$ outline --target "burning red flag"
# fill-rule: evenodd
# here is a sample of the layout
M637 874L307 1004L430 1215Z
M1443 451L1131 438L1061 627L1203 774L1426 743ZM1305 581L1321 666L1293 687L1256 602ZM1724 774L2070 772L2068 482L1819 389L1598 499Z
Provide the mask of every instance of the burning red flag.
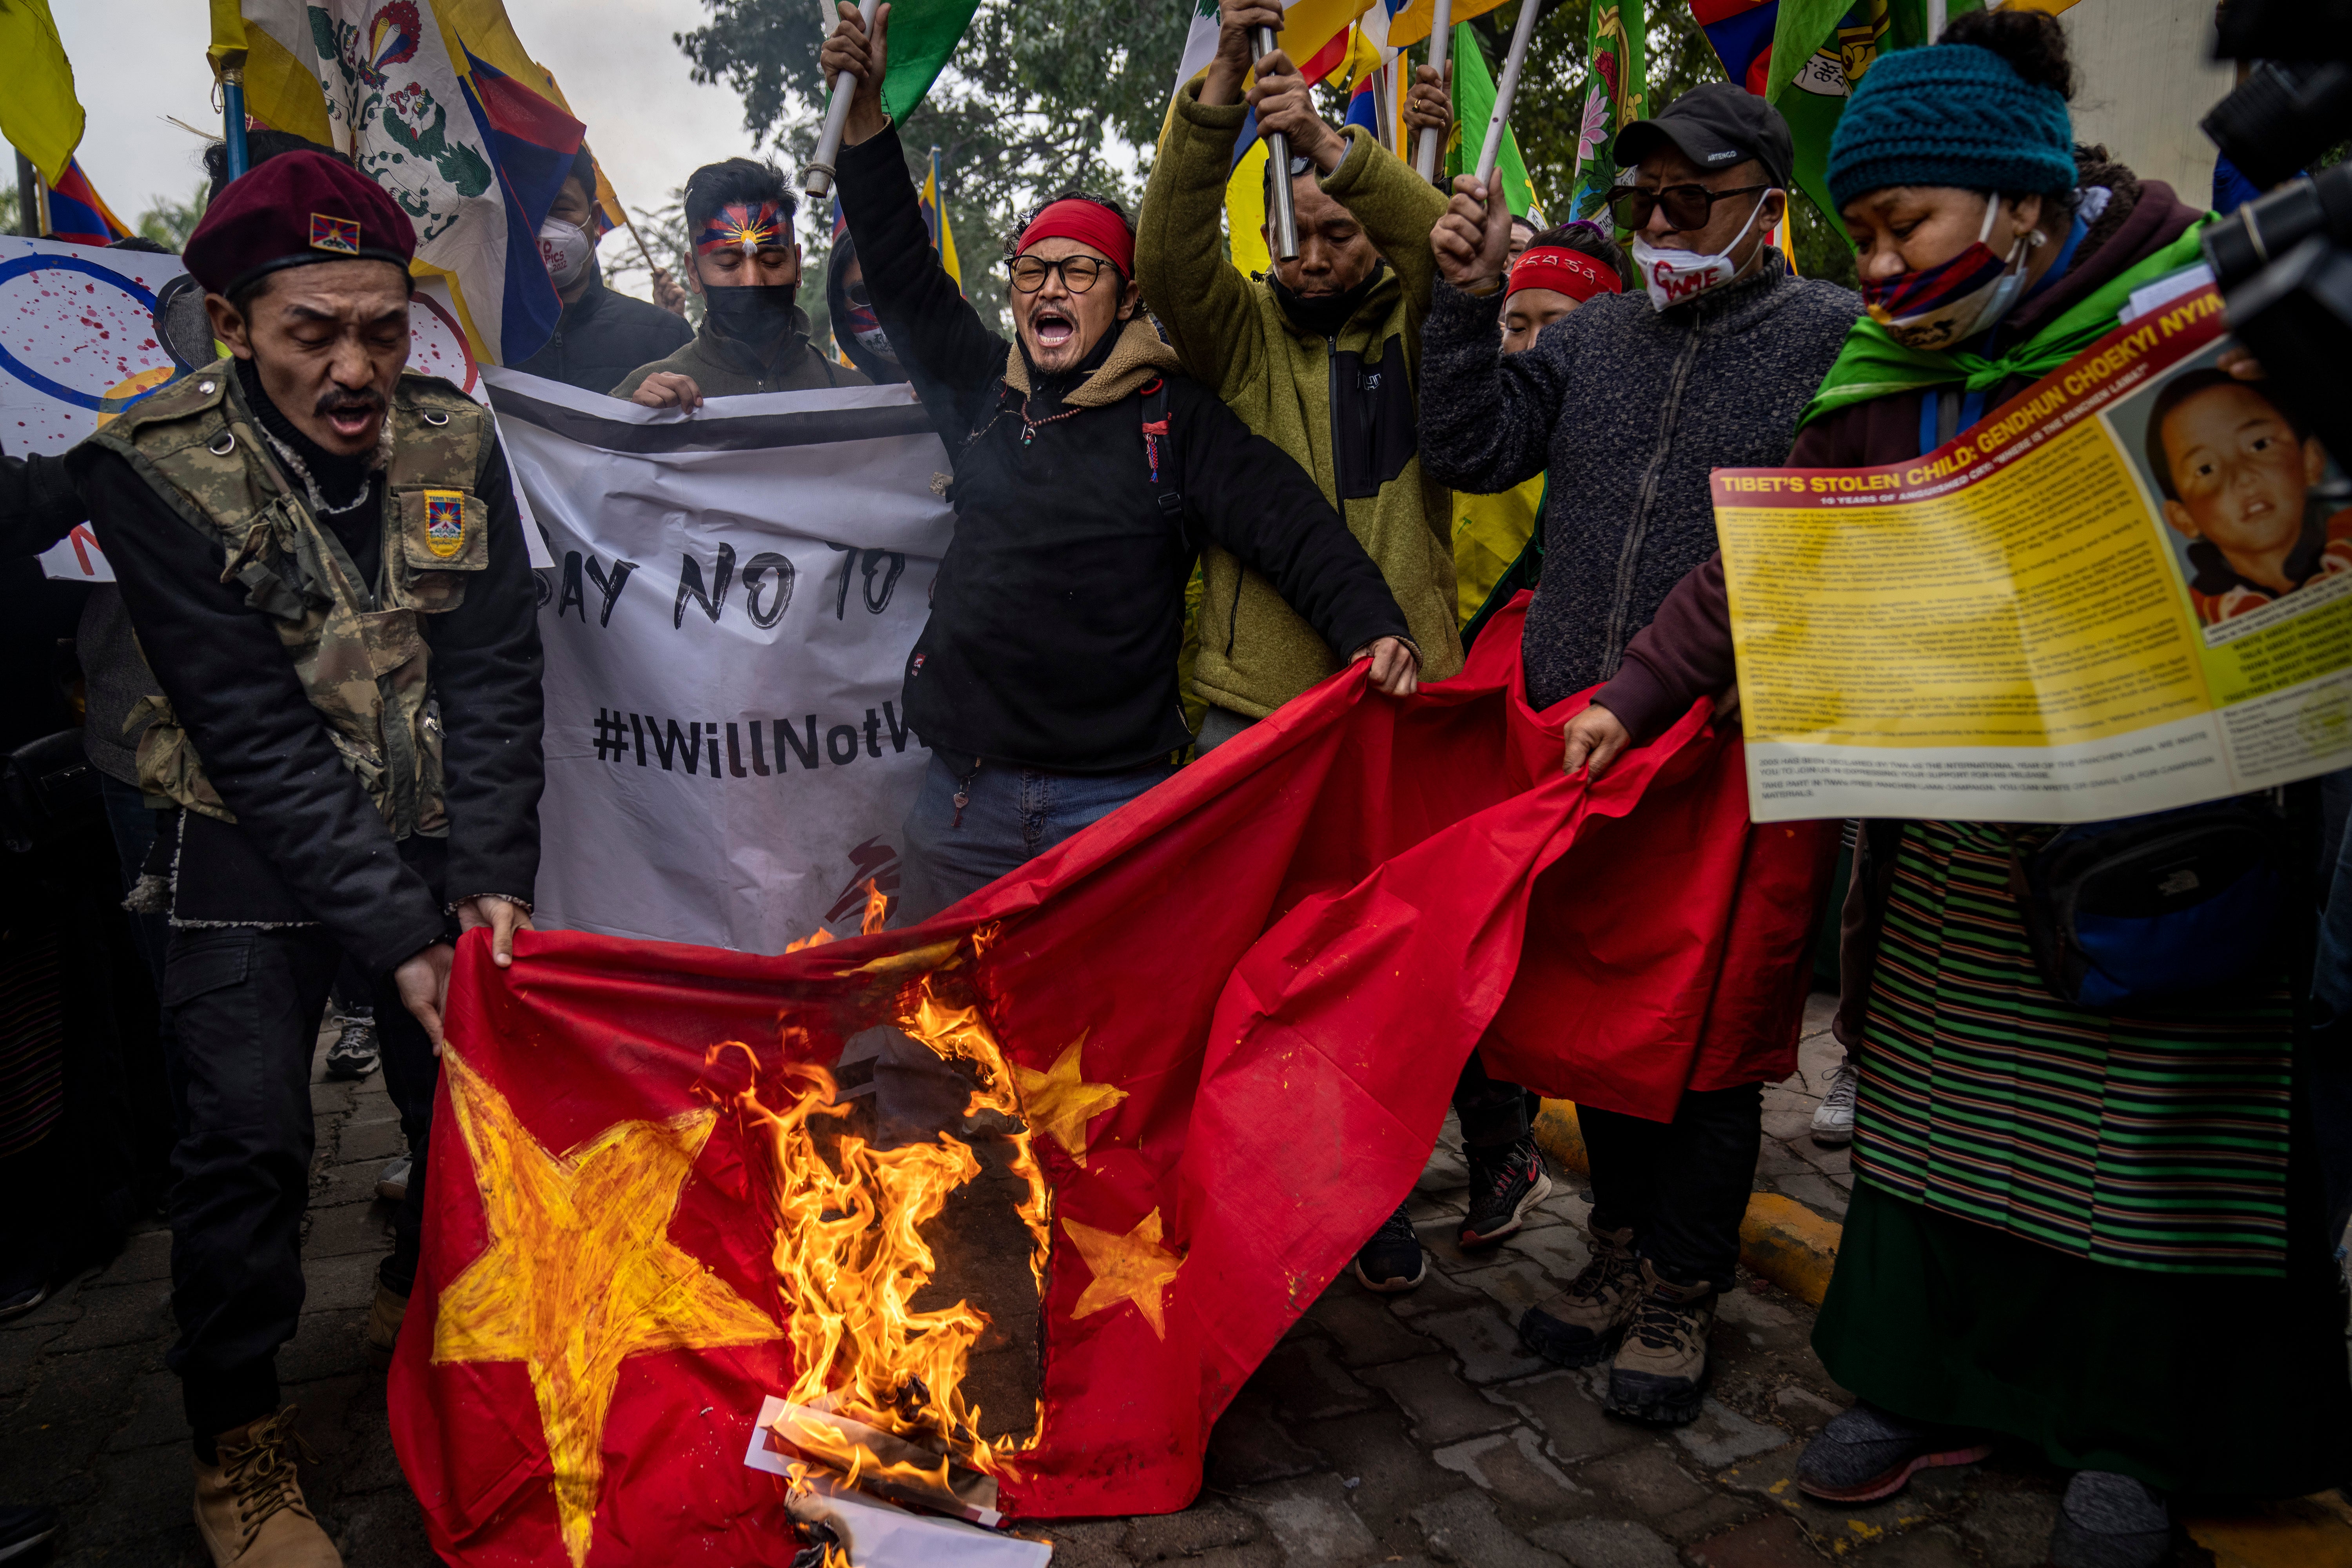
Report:
M1824 873L1822 834L1748 828L1739 744L1710 729L1705 703L1596 784L1560 774L1559 729L1580 698L1538 717L1520 699L1516 614L1489 630L1464 676L1399 703L1340 676L1140 800L929 923L768 957L560 932L525 936L508 972L461 944L429 1173L433 1224L393 1376L393 1430L438 1552L457 1564L790 1563L784 1461L857 1474L862 1489L983 1521L1175 1510L1195 1495L1210 1426L1264 1356L1400 1199L1422 1169L1462 1061L1485 1035L1494 1069L1549 1092L1659 1118L1726 1041L1793 1038L1802 991L1795 963Z

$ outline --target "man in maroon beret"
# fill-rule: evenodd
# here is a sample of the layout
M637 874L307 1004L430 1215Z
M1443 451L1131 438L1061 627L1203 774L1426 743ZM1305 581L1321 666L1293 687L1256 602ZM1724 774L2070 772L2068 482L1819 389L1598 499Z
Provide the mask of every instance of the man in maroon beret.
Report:
M171 1206L177 1342L170 1352L196 1443L196 1520L216 1565L323 1568L341 1561L295 1480L293 1407L280 1407L274 1355L295 1331L304 1291L299 1247L313 1152L310 1065L329 989L346 953L373 977L385 1074L415 1160L367 1331L377 1350L391 1349L416 1269L439 1027L456 931L488 925L501 966L530 920L542 773L537 597L506 465L486 412L445 381L408 373L411 223L377 185L337 159L296 152L258 165L215 199L183 253L227 356L141 402L75 449L73 462L162 696L138 748L141 787L176 808L141 889L172 917L163 991L183 1107Z

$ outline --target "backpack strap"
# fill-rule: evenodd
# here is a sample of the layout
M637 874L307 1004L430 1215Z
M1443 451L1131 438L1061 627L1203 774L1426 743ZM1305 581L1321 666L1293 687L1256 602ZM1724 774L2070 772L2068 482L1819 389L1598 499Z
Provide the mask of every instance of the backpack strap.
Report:
M1151 482L1158 489L1157 505L1171 521L1180 521L1184 500L1178 484L1178 468L1171 425L1169 388L1165 377L1156 377L1139 390L1139 425Z

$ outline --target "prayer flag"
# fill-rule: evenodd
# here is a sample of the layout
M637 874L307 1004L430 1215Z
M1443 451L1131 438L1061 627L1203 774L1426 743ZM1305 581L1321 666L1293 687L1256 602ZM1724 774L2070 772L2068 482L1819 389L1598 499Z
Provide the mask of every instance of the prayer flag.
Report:
M116 216L89 181L77 160L69 159L63 176L52 184L47 195L49 237L64 241L92 246L105 246L131 236L134 232Z
M1454 126L1445 151L1445 172L1448 177L1475 172L1496 102L1496 86L1477 31L1465 23L1457 25L1449 60L1452 65ZM1535 217L1538 206L1516 139L1507 121L1496 166L1510 211L1518 216Z
M1588 30L1588 78L1580 126L1575 174L1565 217L1608 222L1603 211L1619 174L1612 150L1619 130L1648 114L1644 0L1591 0Z
M1814 903L1771 879L1785 858L1822 890L1835 835L1748 829L1741 744L1704 702L1595 784L1560 772L1558 729L1582 697L1537 715L1518 696L1522 600L1476 645L1464 676L1398 702L1345 670L1162 785L927 923L772 957L561 931L524 933L503 972L473 933L459 945L430 1162L425 1251L390 1380L392 1430L436 1552L451 1564L584 1568L655 1550L670 1564L788 1564L781 1430L817 1448L849 1438L841 1417L887 1426L982 1522L1171 1511L1197 1494L1209 1428L1253 1371L1419 1177L1469 1051L1536 1088L1650 1118L1668 1117L1709 1035L1727 1027L1794 1043ZM882 1190L884 1169L906 1184L938 1168L964 1184L924 1213ZM872 1349L898 1343L908 1299L923 1301L920 1377ZM872 1214L884 1201L922 1237L919 1263ZM1769 909L1774 971L1736 910ZM962 1456L973 1473L932 1465L924 1448Z
M47 0L0 0L0 58L8 61L6 89L0 92L0 133L29 160L45 183L55 189L65 178L70 158L83 133L86 117L76 94L73 74Z

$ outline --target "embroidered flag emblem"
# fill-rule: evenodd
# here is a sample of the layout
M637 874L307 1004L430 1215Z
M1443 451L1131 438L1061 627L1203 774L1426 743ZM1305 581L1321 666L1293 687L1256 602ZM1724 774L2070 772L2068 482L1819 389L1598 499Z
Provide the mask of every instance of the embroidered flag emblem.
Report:
M360 250L361 226L358 220L313 212L310 216L310 247L356 256Z
M425 530L427 547L436 557L446 559L457 555L465 543L463 492L448 490L425 490Z

